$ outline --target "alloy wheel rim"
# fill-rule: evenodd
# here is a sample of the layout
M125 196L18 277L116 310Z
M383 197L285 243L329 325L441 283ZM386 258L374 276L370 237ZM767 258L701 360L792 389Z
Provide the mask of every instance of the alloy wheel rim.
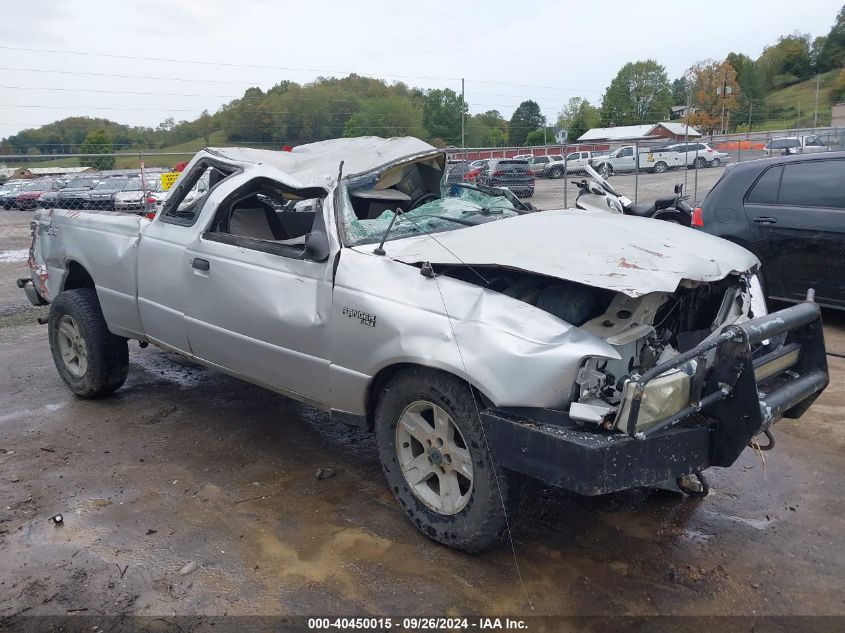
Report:
M410 403L401 413L396 428L396 445L397 457L403 476L415 496L431 509L443 515L455 515L465 508L472 494L474 473L471 454L461 432L450 415L441 407L428 401L421 400Z
M59 320L58 336L59 351L66 369L74 376L80 378L86 374L88 363L88 355L87 346L74 319L69 315L65 315Z

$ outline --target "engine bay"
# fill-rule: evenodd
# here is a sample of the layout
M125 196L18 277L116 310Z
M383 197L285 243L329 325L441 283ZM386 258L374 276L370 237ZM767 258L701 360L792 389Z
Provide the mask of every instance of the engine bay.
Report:
M618 428L618 421L625 406L627 383L647 371L695 347L720 331L726 325L740 323L755 316L752 308L749 275L732 274L719 281L707 283L684 281L674 293L656 292L636 297L604 289L523 272L491 267L471 268L461 267L440 268L440 273L478 285L532 305L607 342L619 353L621 359L583 358L570 399L569 416L578 422L598 425L607 430ZM690 382L698 367L694 360L661 376L653 382L644 410L645 417L656 419L666 412L687 405Z

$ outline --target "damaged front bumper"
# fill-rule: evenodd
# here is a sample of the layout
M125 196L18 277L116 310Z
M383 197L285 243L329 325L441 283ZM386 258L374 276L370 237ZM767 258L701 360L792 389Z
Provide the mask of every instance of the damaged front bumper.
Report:
M810 300L792 307L724 329L719 335L629 381L629 397L619 433L577 423L563 412L538 409L488 409L482 413L482 421L492 455L499 465L581 494L596 495L671 480L715 466L730 467L752 439L781 418L800 418L829 382L819 306ZM651 383L694 359L699 370L690 378L689 399L685 406L668 418L652 420L645 431L637 422ZM782 345L755 359L753 351L758 346L786 335Z

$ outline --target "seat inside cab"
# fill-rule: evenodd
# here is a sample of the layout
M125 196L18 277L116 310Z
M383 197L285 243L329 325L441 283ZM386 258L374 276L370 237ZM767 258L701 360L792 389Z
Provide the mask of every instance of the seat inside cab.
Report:
M316 215L322 211L322 201L326 194L325 190L316 188L298 190L290 189L268 179L260 179L260 182L250 183L237 192L221 205L209 232L256 240L269 241L294 246L304 245L314 224Z
M373 186L350 188L349 195L353 210L359 220L375 220L387 210L395 210L408 211L441 196L441 181L444 168L442 156L429 157L393 166L381 173Z

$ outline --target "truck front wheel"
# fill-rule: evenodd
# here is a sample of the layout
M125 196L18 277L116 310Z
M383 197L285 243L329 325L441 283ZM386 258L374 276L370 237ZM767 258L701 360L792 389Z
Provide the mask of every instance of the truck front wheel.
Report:
M421 368L401 371L382 390L376 407L375 420L380 459L390 488L405 513L421 532L435 541L469 552L477 552L490 546L500 538L506 529L511 475L495 466L490 457L473 393L465 381L441 372Z
M54 362L61 377L70 390L82 398L97 398L112 393L124 383L128 372L128 349L127 340L109 332L95 291L92 287L62 291L51 305L49 317L49 341Z

